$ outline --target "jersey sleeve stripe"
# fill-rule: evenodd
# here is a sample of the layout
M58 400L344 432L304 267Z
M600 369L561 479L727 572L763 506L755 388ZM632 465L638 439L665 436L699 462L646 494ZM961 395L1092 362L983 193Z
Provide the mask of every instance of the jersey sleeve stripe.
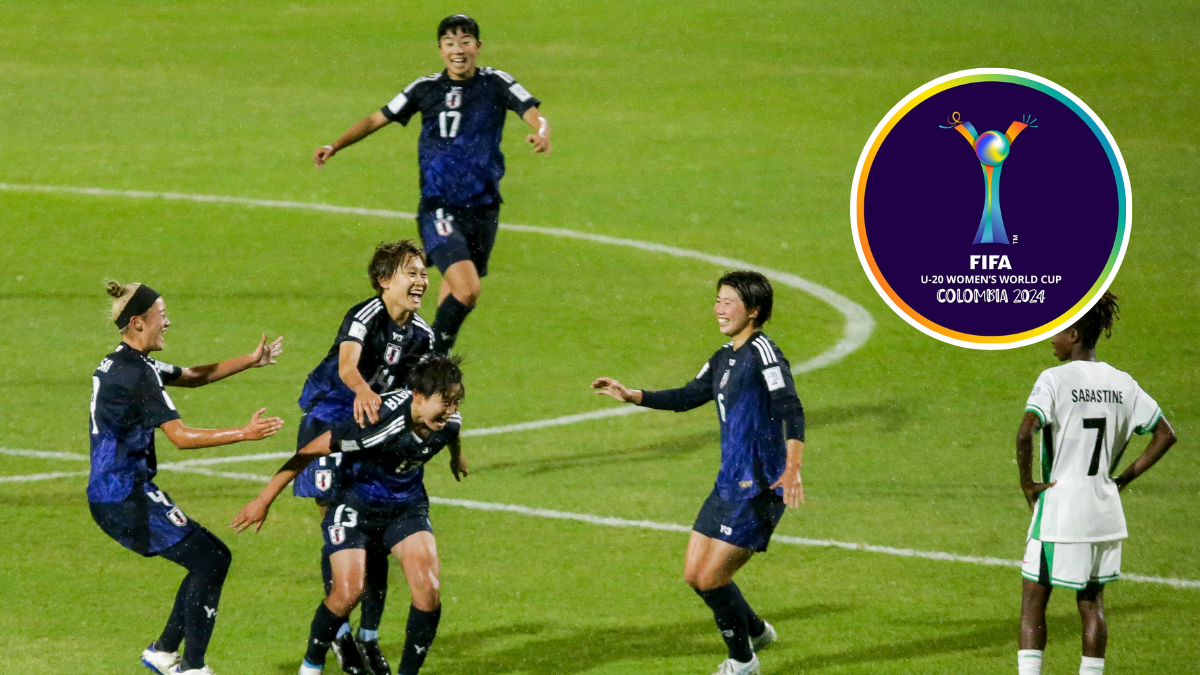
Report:
M388 437L403 430L405 424L402 416L390 424L382 431L375 435L365 438L362 442L363 447L372 447L382 442Z
M764 336L760 336L758 339L760 345L762 346L766 356L769 360L768 363L772 364L777 362L778 360L776 356L774 347L770 341Z
M1047 415L1040 409L1033 405L1027 405L1025 409L1026 412L1033 412L1039 419L1042 425L1044 426L1048 424L1047 419Z
M766 350L765 351L763 347L757 340L752 343L758 352L763 366L768 365L772 362L768 358Z
M1163 417L1161 407L1157 408L1151 420L1148 424L1135 428L1135 433L1139 435L1145 435L1153 432L1159 421Z
M441 73L436 73L431 75L422 77L415 80L406 87L402 92L402 93L406 95L412 91L417 85L423 82L437 80L441 75Z
M355 315L355 318L361 321L365 321L369 320L371 316L378 312L382 304L379 298L375 298L362 307Z

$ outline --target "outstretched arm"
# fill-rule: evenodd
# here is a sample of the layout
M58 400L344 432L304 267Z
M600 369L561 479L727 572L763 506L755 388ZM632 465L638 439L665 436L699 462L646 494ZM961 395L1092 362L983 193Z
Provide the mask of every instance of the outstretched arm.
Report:
M460 436L456 436L454 440L449 443L450 457L450 466L452 474L457 481L461 482L462 477L466 477L468 473L467 461L462 454Z
M1175 433L1165 417L1160 417L1150 442L1143 453L1127 467L1124 471L1115 481L1121 491L1131 482L1154 465L1177 440Z
M390 123L389 119L380 111L375 111L354 124L340 137L333 144L323 146L314 150L313 162L317 168L322 168L326 161L343 148L350 146Z
M1021 487L1031 512L1035 509L1039 495L1046 490L1053 486L1056 482L1050 484L1034 482L1032 475L1033 451L1033 433L1039 428L1040 420L1036 413L1026 412L1019 428L1016 440L1017 458Z
M260 440L273 435L283 427L284 423L282 419L277 417L262 418L265 408L256 411L246 426L238 428L218 429L191 428L184 425L180 419L174 419L161 425L161 429L171 442L180 449L195 449L221 446L244 441Z
M216 363L185 368L179 377L167 384L171 386L194 388L215 382L248 369L272 365L276 364L276 359L282 352L282 336L268 344L266 334L264 333L257 348L249 354Z
M535 106L530 108L522 115L522 119L531 127L534 129L534 132L526 136L526 141L534 145L534 152L549 155L551 150L550 135L550 128L548 120L540 114L539 109Z
M331 432L325 432L302 448L280 468L256 498L242 508L229 525L238 533L253 525L257 533L265 521L272 503L282 491L315 457L330 454Z

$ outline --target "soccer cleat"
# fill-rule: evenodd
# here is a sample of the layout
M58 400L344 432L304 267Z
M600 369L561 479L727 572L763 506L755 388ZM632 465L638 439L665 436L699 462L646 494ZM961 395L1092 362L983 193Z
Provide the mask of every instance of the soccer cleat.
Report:
M297 675L323 675L323 668L312 666L303 660Z
M201 668L197 669L182 670L182 663L174 667L170 672L171 675L213 675L211 668L207 665Z
M156 650L153 642L141 655L142 664L148 668L162 675L169 675L174 667L179 663L180 659L178 652L165 652Z
M330 644L343 672L349 675L370 675L351 631L347 631Z
M755 653L761 652L766 649L772 644L777 641L778 637L777 632L769 622L764 621L764 632L758 637L751 637L751 641L752 647Z
M359 641L358 644L360 651L369 669L373 675L390 675L390 667L388 661L383 653L378 640L370 640L368 641Z
M755 655L750 662L740 662L733 659L728 659L724 661L713 675L761 675L760 663Z

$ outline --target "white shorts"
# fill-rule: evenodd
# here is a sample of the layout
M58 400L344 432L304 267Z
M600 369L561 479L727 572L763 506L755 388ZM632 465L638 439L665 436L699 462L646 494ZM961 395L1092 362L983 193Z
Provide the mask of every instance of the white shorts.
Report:
M1120 579L1122 540L1081 543L1064 543L1044 542L1029 538L1022 566L1022 577L1038 583L1082 590L1090 583L1104 584Z

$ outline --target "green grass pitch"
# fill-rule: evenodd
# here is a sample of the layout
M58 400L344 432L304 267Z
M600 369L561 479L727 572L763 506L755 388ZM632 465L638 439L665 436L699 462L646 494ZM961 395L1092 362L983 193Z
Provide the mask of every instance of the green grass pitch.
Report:
M1182 442L1123 496L1131 532L1122 567L1135 574L1200 580L1200 486L1193 449L1200 418L1196 380L1200 198L1195 124L1200 10L1195 3L614 2L567 3L7 2L0 23L0 183L210 194L412 211L416 206L415 127L391 126L314 171L309 155L416 77L440 70L432 33L441 16L467 11L483 25L483 64L510 70L539 98L555 132L551 157L532 157L520 121L510 117L502 220L649 241L745 260L814 280L865 306L878 324L865 346L839 362L797 378L810 423L804 472L809 504L783 518L779 534L1013 559L1021 556L1028 516L1017 486L1013 439L1029 386L1052 360L1048 344L989 354L938 344L902 322L880 301L861 271L848 229L849 184L862 145L882 114L913 88L947 72L984 65L1029 70L1066 86L1099 113L1120 145L1132 176L1133 238L1113 290L1122 297L1123 317L1100 357L1134 374L1174 422ZM288 420L285 432L263 443L185 454L159 439L161 461L292 450L301 382L328 347L343 310L370 293L363 269L374 243L417 234L411 221L232 205L0 190L0 447L86 454L90 371L115 342L102 281L146 281L165 293L173 322L163 359L186 366L248 352L262 331L287 336L280 365L175 397L190 425L241 425L260 404ZM724 653L708 612L681 580L685 533L623 528L434 505L432 516L443 559L444 622L425 672L433 674L709 674ZM480 306L465 327L468 429L610 408L585 386L604 373L645 388L682 384L722 341L709 312L718 266L644 251L512 231L502 232ZM738 576L748 598L779 630L782 642L762 656L764 673L1014 673L1020 584L1017 569L776 543ZM7 673L143 673L137 654L162 628L181 570L165 561L144 561L107 539L89 519L82 476L0 484L0 668ZM687 414L651 413L466 440L473 475L456 485L441 458L427 470L431 495L688 525L716 474L719 446L711 408ZM163 472L159 481L189 514L223 535L235 555L208 661L220 675L295 673L319 590L317 510L307 501L281 497L261 535L226 536L224 526L259 485L220 477ZM1108 591L1109 673L1200 673L1200 589L1123 581ZM842 336L843 316L811 295L781 286L769 332L796 364L826 350ZM1076 672L1080 647L1073 598L1060 590L1051 601L1046 673ZM408 593L396 566L382 632L386 652L399 658ZM83 470L87 462L3 456L0 476ZM272 460L211 467L267 475L281 462Z

